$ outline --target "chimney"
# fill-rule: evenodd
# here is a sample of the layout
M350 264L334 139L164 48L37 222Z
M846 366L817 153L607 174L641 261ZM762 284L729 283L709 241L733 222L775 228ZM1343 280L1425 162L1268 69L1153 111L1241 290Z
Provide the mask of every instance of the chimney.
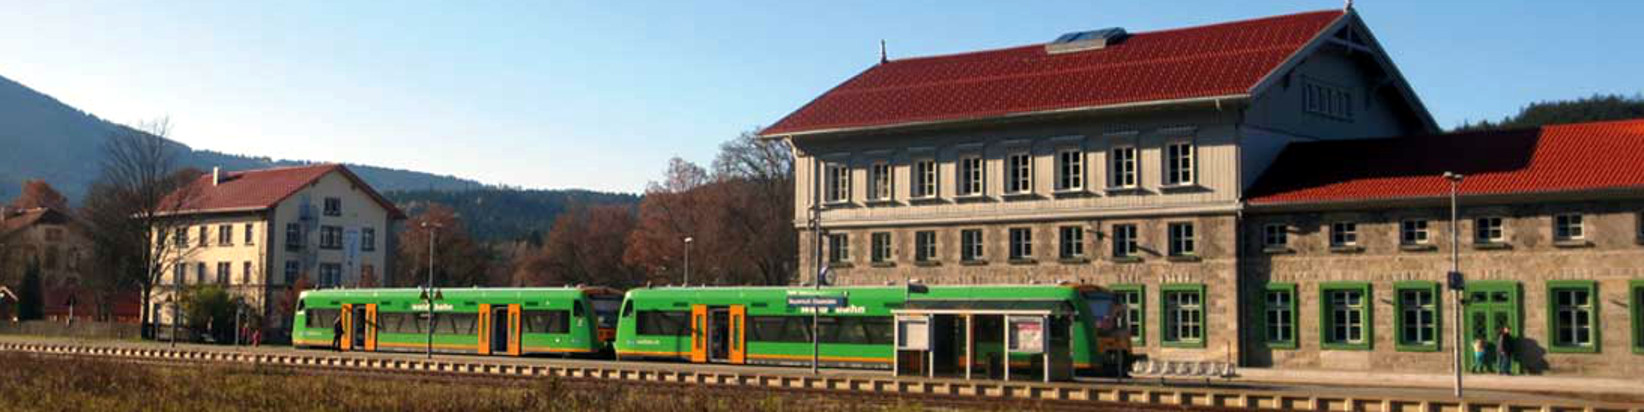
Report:
M212 172L212 178L213 186L218 186L221 182L221 178L220 167L214 165Z

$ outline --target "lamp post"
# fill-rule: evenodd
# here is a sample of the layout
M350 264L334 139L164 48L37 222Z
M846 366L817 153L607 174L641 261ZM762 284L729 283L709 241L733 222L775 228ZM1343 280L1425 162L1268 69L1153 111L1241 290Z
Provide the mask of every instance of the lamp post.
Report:
M172 308L171 330L169 338L169 346L174 348L176 343L177 325L180 318L180 311L178 307L180 303L177 294L181 290L176 285L174 280L173 294L167 297L166 301Z
M1459 400L1463 395L1463 363L1464 337L1462 308L1462 277L1459 268L1459 252L1458 189L1464 178L1461 174L1445 171L1442 177L1450 182L1449 201L1450 199L1451 271L1447 274L1454 304L1453 323L1454 332L1453 360L1454 376L1453 393Z
M684 255L683 282L685 286L689 286L690 272L690 261L691 253L690 255L691 245L695 238L687 236L683 238L684 248Z
M424 220L419 226L429 231L428 254L428 270L427 281L422 296L427 305L427 311L428 323L426 339L425 358L431 359L432 353L432 343L435 323L434 302L442 296L435 288L434 280L435 266L435 247L437 240L437 231L443 226L438 223Z

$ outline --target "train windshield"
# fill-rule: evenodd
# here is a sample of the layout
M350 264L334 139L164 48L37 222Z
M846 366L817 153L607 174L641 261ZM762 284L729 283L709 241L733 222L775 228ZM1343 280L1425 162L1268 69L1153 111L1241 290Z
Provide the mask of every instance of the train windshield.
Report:
M1091 291L1082 293L1090 314L1095 324L1095 328L1101 336L1113 336L1122 331L1128 332L1122 319L1125 312L1124 304L1118 302L1114 294L1102 291Z
M594 295L589 297L600 328L616 328L618 321L618 312L622 302L622 295Z

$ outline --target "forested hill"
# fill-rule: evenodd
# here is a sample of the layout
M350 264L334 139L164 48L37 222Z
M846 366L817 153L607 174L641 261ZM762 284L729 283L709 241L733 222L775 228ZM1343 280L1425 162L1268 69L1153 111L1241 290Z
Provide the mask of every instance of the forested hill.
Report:
M1644 95L1625 96L1600 94L1580 99L1536 102L1523 107L1515 114L1496 121L1485 120L1477 123L1467 122L1457 127L1455 131L1485 130L1526 128L1547 125L1586 122L1644 118Z
M526 190L506 188L482 188L462 190L412 190L388 191L383 194L413 217L430 203L443 204L454 208L472 236L482 242L524 240L539 244L549 231L555 218L562 212L578 206L588 206L608 204L638 205L641 196L631 194L598 192L582 190Z
M16 195L22 181L41 178L75 201L81 198L87 187L98 175L103 143L112 131L123 126L102 119L14 81L0 76L0 199L8 199ZM470 189L484 187L479 182L448 176L360 165L349 165L353 170L379 190L439 189L444 190ZM194 149L176 142L180 165L207 170L216 167L232 170L298 165L306 162L235 155Z

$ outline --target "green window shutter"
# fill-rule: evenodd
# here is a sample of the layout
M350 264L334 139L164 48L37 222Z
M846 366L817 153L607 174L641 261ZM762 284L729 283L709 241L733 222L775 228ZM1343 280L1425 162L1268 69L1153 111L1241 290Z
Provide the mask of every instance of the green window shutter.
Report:
M1636 354L1644 354L1644 280L1633 280L1630 285L1631 306L1632 312L1631 317L1633 329L1633 352ZM1641 219L1641 227L1644 227L1644 219Z
M1161 324L1161 345L1167 347L1204 348L1208 339L1206 325L1208 325L1207 304L1204 284L1165 284L1160 287ZM1172 303L1181 302L1186 304Z
M1374 299L1371 293L1371 285L1366 282L1328 282L1320 284L1319 317L1321 349L1330 350L1372 350L1374 340L1373 313ZM1332 301L1333 294L1344 298L1342 302ZM1356 302L1350 299L1353 293L1357 294ZM1343 315L1339 317L1335 316L1339 312Z
M1396 339L1395 346L1398 351L1431 352L1440 350L1443 317L1442 306L1443 298L1438 283L1429 281L1403 281L1394 283L1395 322L1394 329ZM1418 302L1405 299L1407 292L1424 293L1428 300ZM1425 319L1416 319L1425 314L1429 317Z
M1596 282L1589 280L1548 280L1546 297L1548 334L1547 339L1549 351L1556 353L1599 353L1601 345L1600 304Z
M1298 303L1297 286L1293 283L1267 283L1260 300L1262 307L1258 319L1258 328L1268 348L1275 349L1296 349L1298 344ZM1274 294L1284 295L1283 302L1276 302L1272 298ZM1269 319L1278 319L1283 324L1275 324ZM1274 304L1281 305L1275 308Z
M1118 284L1108 287L1127 304L1127 322L1130 322L1130 327L1133 331L1131 338L1133 345L1146 347L1146 300L1145 285L1139 284Z

